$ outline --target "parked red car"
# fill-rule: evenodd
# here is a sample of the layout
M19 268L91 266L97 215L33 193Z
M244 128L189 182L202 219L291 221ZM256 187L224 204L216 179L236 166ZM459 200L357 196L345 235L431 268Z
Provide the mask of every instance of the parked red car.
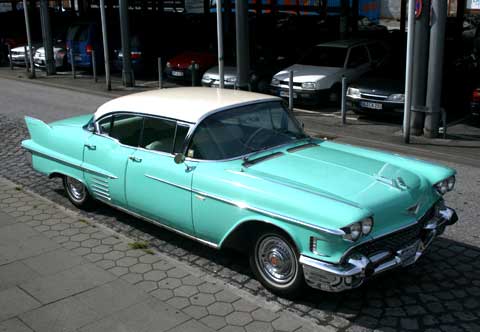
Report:
M196 72L195 80L195 84L199 85L202 77L205 71L213 66L217 63L217 57L215 54L208 52L188 51L180 54L172 58L166 63L165 74L169 80L177 82L191 84L192 80L192 60L195 64Z

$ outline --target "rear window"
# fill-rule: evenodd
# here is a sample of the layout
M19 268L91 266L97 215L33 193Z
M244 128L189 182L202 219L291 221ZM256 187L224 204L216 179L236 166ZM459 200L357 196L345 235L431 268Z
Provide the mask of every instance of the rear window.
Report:
M67 40L82 41L87 41L88 39L88 25L74 25L69 28L67 32Z

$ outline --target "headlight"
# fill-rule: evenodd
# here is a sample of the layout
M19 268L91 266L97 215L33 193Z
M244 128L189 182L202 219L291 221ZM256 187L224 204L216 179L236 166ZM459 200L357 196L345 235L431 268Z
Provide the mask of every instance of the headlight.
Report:
M209 75L204 75L202 79L204 81L210 81L211 79Z
M306 83L302 83L302 89L310 90L314 90L316 86L317 85L313 82L304 82Z
M188 70L192 70L193 66L193 64L191 64L188 66ZM199 64L195 63L195 69L198 70L199 68Z
M393 94L388 97L388 99L389 101L398 102L400 103L405 101L405 95L403 94Z
M167 62L166 65L167 68L170 68L171 67L171 63L169 62Z
M280 80L279 80L275 78L274 77L271 81L271 85L273 86L277 86L280 85Z
M357 222L343 228L342 229L344 232L343 238L348 241L356 241L362 236L368 235L372 230L373 226L373 219L370 217Z
M351 88L350 86L347 90L347 96L350 97L355 98L359 98L361 97L360 90L356 88Z
M436 189L439 194L443 195L449 191L453 190L455 183L455 178L456 177L452 176L448 178L439 182L434 185Z

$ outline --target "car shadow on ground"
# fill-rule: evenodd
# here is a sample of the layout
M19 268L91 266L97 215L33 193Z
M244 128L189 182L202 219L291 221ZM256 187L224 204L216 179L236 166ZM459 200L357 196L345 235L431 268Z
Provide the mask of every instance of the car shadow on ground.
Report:
M335 294L309 289L295 300L278 297L268 291L252 277L246 257L228 250L217 251L169 231L140 220L103 204L99 204L91 211L79 211L72 206L66 197L59 179L50 179L33 171L27 161L25 152L20 147L21 140L29 136L24 126L19 120L7 120L0 116L2 127L0 145L0 175L68 209L76 211L136 240L148 241L151 246L168 255L188 263L229 284L259 296L289 311L296 313L321 325L327 325L337 330L375 330L380 331L440 329L446 331L480 331L480 248L444 238L438 238L429 251L415 266L400 270L396 270L373 279L356 290Z

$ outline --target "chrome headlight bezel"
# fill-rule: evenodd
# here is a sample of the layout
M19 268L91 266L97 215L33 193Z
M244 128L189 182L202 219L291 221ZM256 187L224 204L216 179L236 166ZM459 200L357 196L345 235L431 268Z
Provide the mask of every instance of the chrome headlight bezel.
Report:
M455 176L451 176L447 178L438 182L434 185L434 187L439 194L443 196L444 195L448 192L453 190L456 182Z
M316 83L314 82L303 82L301 85L302 89L307 90L315 90L316 88Z
M362 236L366 236L371 233L374 226L374 222L372 217L368 217L340 229L344 232L343 239L351 242L355 242L359 240Z

